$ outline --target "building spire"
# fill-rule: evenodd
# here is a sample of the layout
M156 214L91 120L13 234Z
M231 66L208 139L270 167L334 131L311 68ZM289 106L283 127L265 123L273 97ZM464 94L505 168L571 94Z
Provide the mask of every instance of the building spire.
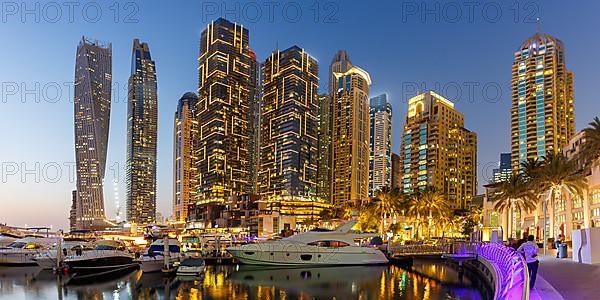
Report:
M536 19L536 30L538 34L541 34L541 20L538 16Z

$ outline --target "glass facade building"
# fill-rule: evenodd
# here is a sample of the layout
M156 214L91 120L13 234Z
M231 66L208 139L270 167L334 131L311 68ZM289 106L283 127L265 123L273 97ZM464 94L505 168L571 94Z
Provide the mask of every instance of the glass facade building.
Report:
M331 183L332 173L332 105L331 96L322 93L319 97L318 128L318 149L319 153L317 169L318 167L317 196L326 201L326 202L331 203L331 191L332 185Z
M189 205L194 202L196 195L196 187L195 180L197 179L196 164L196 158L193 149L193 143L197 134L198 124L195 119L196 105L198 98L196 94L192 92L186 92L179 100L174 119L174 123L173 176L173 217L175 222L182 222L187 220Z
M151 59L149 45L134 38L133 45L131 71L128 83L127 148L126 181L127 186L126 217L128 222L139 224L151 224L156 222L156 167L157 145L158 110L157 84L155 62Z
M314 206L324 201L317 196L318 152L318 121L317 117L319 108L318 83L318 62L301 48L295 45L285 50L273 52L264 63L263 94L261 120L261 156L259 176L259 191L263 201L267 202L270 206L285 215L296 215L299 222L310 216L318 217L320 210Z
M196 165L198 170L197 189L197 204L202 205L213 203L222 204L228 197L248 194L251 189L250 181L248 115L253 61L249 47L249 31L241 25L219 18L211 23L201 33L199 61L199 84L196 117L198 124L198 134L195 146Z
M496 183L505 182L509 180L512 175L512 168L511 164L512 162L511 157L511 153L502 153L500 154L500 158L499 167L494 169L493 170L493 174L492 183Z
M387 94L383 94L370 99L370 150L369 173L369 196L374 197L377 191L385 187L390 189L391 185L391 174L392 164L391 160L392 140L392 106L387 100Z
M262 76L261 64L257 60L256 54L251 50L249 50L251 59L250 62L250 75L248 121L248 127L249 143L248 147L249 163L249 176L250 194L258 194L258 174L260 167L260 150L261 132L260 128L261 120L262 98L262 90L261 86Z
M112 75L112 44L103 44L97 41L91 41L83 37L77 48L74 81L74 121L75 143L76 173L77 180L76 229L93 229L105 226L105 216L103 190L103 182L105 173L108 142L111 101Z
M514 54L512 70L511 149L513 170L517 171L521 162L531 158L542 158L551 153L558 153L575 133L574 110L573 73L567 70L565 58L565 48L563 43L558 39L549 35L537 33L524 42Z
M369 179L369 165L370 149L369 145L370 125L369 92L371 81L369 74L361 68L353 66L346 61L339 61L338 58L347 58L347 54L343 56L337 54L331 67L335 78L332 91L333 112L332 145L333 153L332 164L333 168L332 185L332 204L339 206L351 204L357 205L368 199ZM344 65L350 68L345 71Z
M429 186L437 190L446 196L452 208L457 209L463 209L467 207L471 200L476 195L477 187L476 174L477 138L476 134L464 128L464 116L455 109L453 103L436 93L429 91L409 99L409 108L403 132L400 157L402 161L402 191L407 195Z

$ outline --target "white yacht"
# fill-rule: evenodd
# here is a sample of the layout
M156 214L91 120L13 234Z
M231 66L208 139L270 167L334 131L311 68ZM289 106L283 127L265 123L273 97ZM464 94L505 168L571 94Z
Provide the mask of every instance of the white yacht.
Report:
M76 251L75 255L70 255L65 258L65 263L75 276L88 275L102 275L114 272L126 270L131 270L139 267L138 263L134 261L134 257L127 249L123 242L114 240L102 240L94 242L95 246L93 250L88 250Z
M164 266L165 260L165 248L164 239L158 239L151 244L146 253L141 256L136 260L141 266L142 272L158 272L162 270ZM178 240L173 238L169 238L167 245L169 249L169 261L172 263L176 263L181 261L184 255L181 251L180 244Z
M351 229L357 221L350 221L334 230L321 230L310 231L279 240L233 247L228 247L227 251L242 263L258 265L283 265L287 266L308 265L364 265L385 264L389 261L381 250L371 247L358 246L357 241L371 238L377 236L373 234L354 233Z
M81 239L67 239L62 241L61 245L61 249L56 248L44 250L35 255L33 259L42 269L53 269L57 267L58 251L62 251L61 252L62 261L67 256L74 255L78 251L82 251L91 246L89 241Z
M45 238L28 237L16 240L5 247L0 248L0 265L13 266L34 266L38 264L34 261L34 256L45 250L55 246L57 242L57 238Z

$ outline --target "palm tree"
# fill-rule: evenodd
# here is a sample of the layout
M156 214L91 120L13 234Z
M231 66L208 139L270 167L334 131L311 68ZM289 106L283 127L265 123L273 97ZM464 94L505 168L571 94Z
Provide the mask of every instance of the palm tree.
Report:
M359 207L358 218L358 226L361 231L370 232L376 232L379 226L380 222L379 204L374 202L369 202Z
M536 157L537 158L529 158L525 161L521 162L520 167L523 171L524 178L521 178L527 181L536 178L538 173L542 167L544 163L543 160L541 160Z
M585 141L582 145L579 154L579 158L584 162L591 162L593 167L594 166L600 165L600 118L596 117L589 123L589 127L583 129L585 136Z
M542 187L547 196L546 201L544 201L544 219L546 217L547 203L548 199L553 208L556 200L562 200L565 193L569 193L574 197L583 197L583 192L586 188L586 180L585 175L577 171L577 167L574 161L569 160L561 153L551 154L544 160L543 165L535 175L534 181L538 186ZM551 226L550 226L552 237L554 234L554 212L551 218ZM544 245L547 239L546 224L544 220ZM544 251L546 247L544 246Z
M344 205L342 206L335 206L330 209L326 210L322 210L320 214L320 219L324 221L328 221L333 219L337 219L348 220L352 218L352 208L348 205Z
M528 185L523 175L513 175L509 180L500 184L495 194L492 195L492 200L496 202L493 207L497 211L507 211L507 225L510 225L510 229L506 231L508 236L509 233L512 237L516 221L516 210L524 211L530 211L535 209L537 205L537 199L534 193ZM508 216L511 214L512 218Z
M425 216L427 217L429 221L428 225L431 226L432 219L435 217L440 218L449 213L449 206L444 196L433 188L428 187L423 190L419 190L410 200L408 210L409 216L415 219L417 223L416 228L417 232L416 235L418 239L421 224L420 219Z
M384 222L387 217L401 211L403 206L402 195L398 189L392 189L388 187L384 187L377 191L375 196L377 200L377 206L375 207L379 213L381 218L380 235L381 233L382 238L385 230L384 226Z

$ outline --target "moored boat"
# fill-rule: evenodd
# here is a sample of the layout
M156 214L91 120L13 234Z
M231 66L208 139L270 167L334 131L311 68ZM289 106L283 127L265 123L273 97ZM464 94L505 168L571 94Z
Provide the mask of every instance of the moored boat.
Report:
M44 250L35 255L33 259L42 269L54 269L68 256L73 255L79 251L90 250L89 245L89 241L81 239L64 239L60 245L61 249L56 248ZM57 251L61 251L61 255L59 256ZM62 258L60 262L56 261L60 258L58 257Z
M204 260L199 257L192 257L182 260L177 269L177 273L176 273L178 277L198 277L202 275L204 270L205 264Z
M128 251L123 243L119 241L109 240L103 240L95 242L94 250L88 250L76 251L75 255L70 255L65 258L65 263L69 269L75 276L88 275L100 275L130 269L134 269L139 267L138 263L134 261L134 256Z
M388 260L382 251L376 248L359 246L357 241L372 238L377 236L373 234L355 233L350 230L357 221L350 221L334 230L320 230L310 231L279 240L233 247L228 247L227 251L244 264L289 266L306 265L366 265L387 264Z
M165 265L165 248L164 239L158 239L153 242L145 253L136 260L140 264L142 271L146 273L151 272L158 272L162 270ZM181 251L180 244L178 240L173 238L169 238L167 246L169 250L168 255L169 264L177 263L177 262L181 261L184 256Z
M45 238L28 237L16 240L5 247L0 248L0 265L9 266L36 266L37 264L34 259L34 256L44 250L55 246L57 239L53 238Z

